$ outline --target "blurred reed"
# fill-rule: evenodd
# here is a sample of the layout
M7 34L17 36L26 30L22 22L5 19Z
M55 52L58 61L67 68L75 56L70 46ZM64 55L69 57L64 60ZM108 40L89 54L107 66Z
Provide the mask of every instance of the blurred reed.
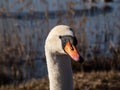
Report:
M45 58L44 53L44 42L47 35L51 27L52 27L59 24L66 24L70 26L75 30L78 41L78 47L81 53L85 58L86 61L81 65L74 62L72 63L74 72L83 71L87 72L94 71L102 71L107 70L105 71L114 70L120 70L120 40L118 37L117 41L117 45L113 43L114 38L113 29L116 28L118 29L116 31L120 29L120 27L118 23L114 23L113 27L109 21L110 18L114 18L119 19L119 13L117 17L112 14L111 17L107 17L106 13L102 13L103 19L104 29L103 27L101 31L100 25L102 27L100 22L98 21L101 19L100 16L91 16L91 13L96 14L96 8L92 6L92 11L88 9L88 16L86 16L86 14L85 10L81 10L82 15L78 16L75 14L78 13L78 15L80 11L76 11L74 8L77 4L73 2L66 3L67 11L65 12L64 13L61 9L62 6L58 8L58 11L51 15L49 12L48 2L44 0L40 0L44 4L46 8L44 12L44 17L41 19L37 16L32 7L34 2L32 1L34 0L26 1L26 5L24 0L15 0L14 4L19 4L24 5L20 8L16 9L16 15L18 16L9 16L12 15L9 11L10 11L10 8L15 8L13 4L13 6L9 6L10 2L6 0L5 1L1 0L0 9L0 61L0 84L3 84L7 82L10 83L13 81L18 82L26 79L30 79L33 75L34 71L34 61L37 59L41 59L44 61ZM101 49L101 47L104 43L104 48ZM24 15L24 11L28 12L28 13ZM21 12L23 14L23 18L21 14ZM91 37L88 34L90 33ZM120 37L120 34L117 35ZM108 56L106 55L109 54Z

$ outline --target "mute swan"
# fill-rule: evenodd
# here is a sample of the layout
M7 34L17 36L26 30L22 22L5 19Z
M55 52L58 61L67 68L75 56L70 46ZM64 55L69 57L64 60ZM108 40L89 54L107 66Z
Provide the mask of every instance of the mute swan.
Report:
M73 60L78 61L80 60L82 62L83 60L76 49L77 41L74 34L73 29L66 25L59 25L57 26L56 26L52 29L48 35L47 39L46 37L45 46L45 52L47 64L48 73L50 85L50 90L73 90L73 79L72 74L71 63L69 56L73 59ZM79 59L81 58L81 60Z

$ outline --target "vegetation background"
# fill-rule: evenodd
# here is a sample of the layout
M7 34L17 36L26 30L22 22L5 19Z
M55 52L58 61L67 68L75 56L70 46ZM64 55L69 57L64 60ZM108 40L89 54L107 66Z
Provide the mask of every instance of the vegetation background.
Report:
M85 62L82 64L77 63L72 61L74 82L74 89L77 90L120 90L120 71L119 73L120 67L120 15L119 11L120 7L120 1L118 0L59 0L61 1L55 0L1 0L0 3L0 90L48 90L49 82L48 83L46 63L44 52L44 42L47 35L51 28L56 25L61 24L66 24L70 26L75 30L77 38L79 43L78 46L79 50L85 59Z

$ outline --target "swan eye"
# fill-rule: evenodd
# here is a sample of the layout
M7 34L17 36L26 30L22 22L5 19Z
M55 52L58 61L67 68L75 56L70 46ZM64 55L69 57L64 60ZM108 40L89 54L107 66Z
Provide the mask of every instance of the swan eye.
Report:
M63 36L59 36L60 40L62 37Z
M73 30L70 26L69 31L70 29L73 33Z

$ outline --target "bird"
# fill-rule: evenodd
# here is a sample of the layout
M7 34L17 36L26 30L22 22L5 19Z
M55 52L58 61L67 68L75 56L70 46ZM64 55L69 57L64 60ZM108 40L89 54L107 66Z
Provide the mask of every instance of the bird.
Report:
M54 27L52 28L54 29L51 29L45 41L45 53L47 66L49 82L50 83L49 88L51 90L73 90L73 79L71 63L71 59L75 60L73 61L81 62L81 64L84 60L80 54L77 48L76 47L77 43L78 43L73 29L70 26L66 25L58 25Z

